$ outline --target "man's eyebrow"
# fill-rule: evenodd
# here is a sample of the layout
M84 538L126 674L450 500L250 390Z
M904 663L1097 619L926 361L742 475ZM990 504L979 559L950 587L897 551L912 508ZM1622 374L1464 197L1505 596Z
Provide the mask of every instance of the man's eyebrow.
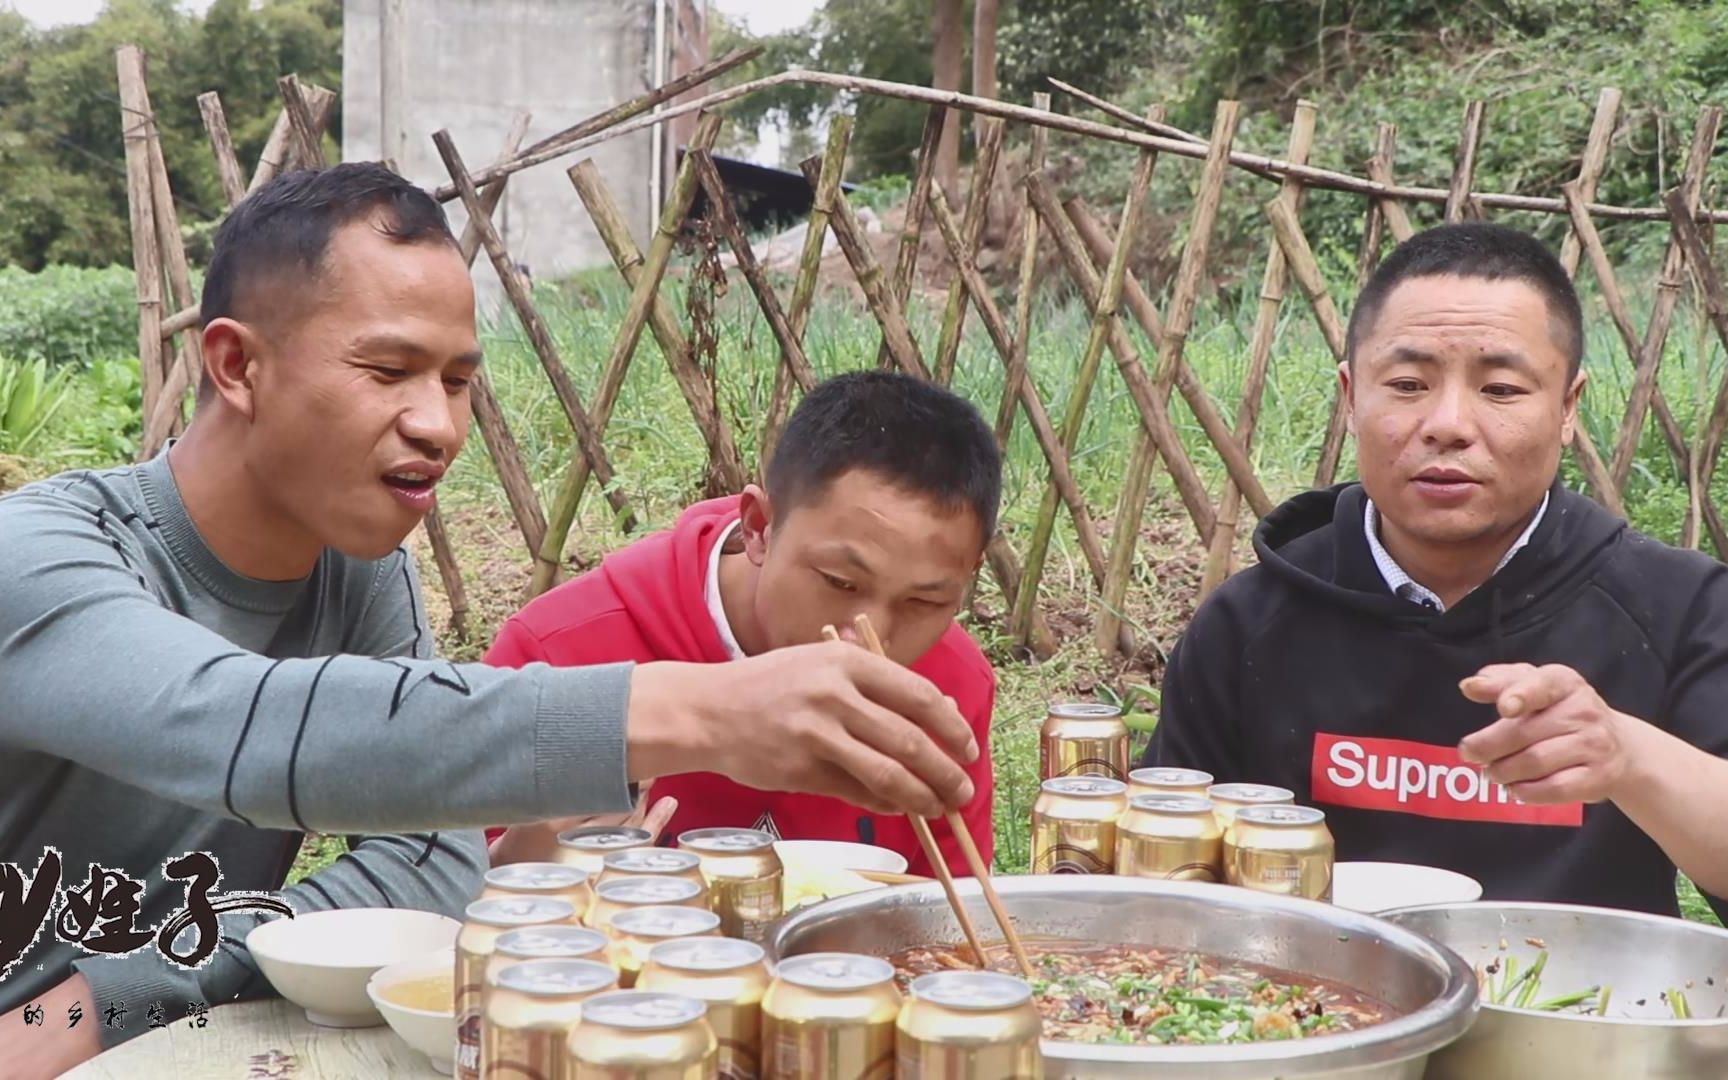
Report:
M851 544L842 542L838 549L842 557L853 566L866 573L874 574L874 569ZM910 590L916 592L929 592L947 589L951 586L951 582L939 579L928 582L916 583L910 586Z
M1518 352L1491 352L1479 357L1476 362L1484 367L1508 369L1533 378L1536 374L1534 366L1528 357Z
M386 332L378 332L361 337L353 346L354 351L361 354L380 353L408 354L417 358L437 358L416 341L403 335ZM472 367L479 366L484 361L484 352L478 348L460 354L453 358L453 363Z
M1415 348L1407 346L1397 346L1385 360L1390 364L1413 364L1421 366L1432 366L1440 363L1439 359L1431 353Z

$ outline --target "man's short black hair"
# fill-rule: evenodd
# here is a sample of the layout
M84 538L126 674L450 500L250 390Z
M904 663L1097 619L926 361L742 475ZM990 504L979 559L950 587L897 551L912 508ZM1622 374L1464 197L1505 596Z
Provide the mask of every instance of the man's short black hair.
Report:
M1569 360L1568 381L1578 373L1584 342L1580 302L1573 285L1557 258L1540 241L1521 231L1495 224L1466 223L1439 226L1417 234L1400 245L1377 269L1360 293L1351 315L1347 338L1347 357L1353 365L1356 349L1362 337L1372 328L1385 301L1396 286L1409 279L1434 276L1457 276L1490 280L1522 281L1539 291L1546 302L1556 326L1556 339Z
M927 497L946 510L971 510L981 526L981 545L995 533L1001 486L1001 456L992 430L968 401L943 387L899 372L861 371L836 376L817 385L795 409L766 468L765 481L769 496L782 512L819 496L833 480L853 469L871 470L905 491Z
M456 243L441 207L430 195L379 163L356 161L320 170L299 170L280 175L236 205L218 229L202 292L200 317L204 326L216 318L243 319L257 285L268 283L275 290L301 288L316 281L333 234L344 225L376 215L379 231L398 243ZM271 309L293 308L274 293L268 299Z

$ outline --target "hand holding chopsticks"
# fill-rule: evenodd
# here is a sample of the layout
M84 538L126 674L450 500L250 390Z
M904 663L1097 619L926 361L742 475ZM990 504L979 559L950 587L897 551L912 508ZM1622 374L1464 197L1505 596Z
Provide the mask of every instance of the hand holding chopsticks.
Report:
M967 826L956 811L948 811L945 818L960 847L971 873L977 881L1023 976L1030 979L1034 973L1009 916L996 891ZM957 920L980 967L987 966L986 953L959 895L949 867L925 820L915 813L907 816L927 858L935 871ZM881 642L867 616L860 613L854 620L854 628L863 645L878 656L886 656ZM825 626L823 633L828 640L839 640L840 636L832 626Z

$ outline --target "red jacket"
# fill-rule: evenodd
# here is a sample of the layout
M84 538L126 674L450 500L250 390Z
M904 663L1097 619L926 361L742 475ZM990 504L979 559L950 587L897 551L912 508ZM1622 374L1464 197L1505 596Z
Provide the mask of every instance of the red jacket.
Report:
M728 662L728 657L705 600L706 577L713 546L739 516L736 496L700 503L686 510L672 530L651 535L607 557L600 567L539 596L504 624L485 661L512 668L535 662L572 666L622 661ZM782 839L862 840L898 851L909 859L911 874L934 875L905 817L871 814L833 797L761 791L709 772L656 778L652 797L675 796L680 803L665 835L703 827L765 827L764 815ZM911 667L953 698L973 728L981 753L969 770L977 794L961 813L987 866L993 856L993 779L988 741L995 694L995 672L976 644L957 624ZM930 825L954 874L967 874L966 863L946 823L933 820Z

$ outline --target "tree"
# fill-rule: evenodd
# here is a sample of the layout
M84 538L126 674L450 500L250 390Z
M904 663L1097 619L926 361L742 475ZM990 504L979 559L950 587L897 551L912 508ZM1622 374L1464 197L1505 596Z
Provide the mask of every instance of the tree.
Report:
M92 23L38 31L12 12L0 12L0 177L0 263L36 269L52 261L94 266L130 262L124 155L114 52L120 44L137 44L145 51L150 92L170 181L184 226L193 227L220 217L224 204L196 99L206 89L220 92L241 162L251 168L279 111L276 77L291 71L333 89L341 84L341 0L334 0L217 0L202 19L185 13L174 0L111 0Z
M963 69L963 38L962 34L963 0L932 0L932 23L933 51L931 85L938 90L960 90ZM944 125L939 145L935 176L952 204L959 201L959 171L960 123L951 122Z
M972 93L979 97L992 98L997 97L997 50L998 0L975 0L972 48Z

